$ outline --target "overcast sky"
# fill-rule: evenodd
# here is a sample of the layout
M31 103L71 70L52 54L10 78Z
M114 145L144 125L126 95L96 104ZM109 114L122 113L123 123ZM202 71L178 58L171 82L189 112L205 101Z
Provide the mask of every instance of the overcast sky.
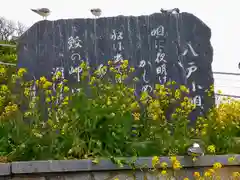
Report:
M162 8L170 9L171 8L178 7L182 11L192 13L198 17L212 29L212 36L211 40L214 50L214 60L212 65L214 71L233 72L240 73L238 68L240 49L239 45L240 39L239 1L235 0L223 1L219 0L144 0L85 0L38 0L40 1L32 0L0 0L1 9L0 11L0 15L12 20L20 21L29 26L43 18L29 10L32 8L39 8L46 7L51 9L52 13L48 20L64 19L69 18L84 18L86 17L91 18L92 16L89 9L97 7L103 9L103 16L132 15L145 15L157 12ZM224 76L216 75L216 86L222 89L226 93L240 95L240 77Z

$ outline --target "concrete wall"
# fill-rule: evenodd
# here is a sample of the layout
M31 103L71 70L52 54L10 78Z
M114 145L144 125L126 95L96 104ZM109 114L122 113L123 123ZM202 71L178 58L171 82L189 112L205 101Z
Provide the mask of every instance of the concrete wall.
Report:
M82 160L38 161L18 162L14 162L6 164L0 164L0 179L28 180L57 180L55 179L65 180L114 180L117 178L120 180L132 179L143 180L165 179L167 178L160 175L161 170L157 171L151 171L152 165L152 158L148 157L144 158L145 157L135 160L136 170L133 170L133 168L126 165L122 167L120 167L107 160L101 160L98 164L94 164L91 160ZM169 166L168 173L171 179L181 180L187 177L191 180L195 171L202 173L216 162L219 162L224 166L216 172L223 180L231 179L232 172L240 172L240 155L222 155L220 156L205 156L200 158L196 161L192 162L190 157L184 157L180 156L176 158L181 162L181 163L184 168L180 170L173 172L170 166L171 166L170 161L168 157L160 157L160 162L167 162ZM227 159L233 156L236 158L233 162L229 163ZM130 161L132 159L126 159Z

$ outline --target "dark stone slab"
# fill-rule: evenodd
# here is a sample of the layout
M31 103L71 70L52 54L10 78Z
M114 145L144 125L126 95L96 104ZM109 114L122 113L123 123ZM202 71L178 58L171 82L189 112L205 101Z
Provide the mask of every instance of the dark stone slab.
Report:
M106 65L109 60L121 60L128 59L130 65L136 67L136 74L141 81L136 85L138 93L143 90L152 91L154 84L159 83L163 84L167 81L172 80L176 81L178 85L187 85L191 91L191 96L196 104L197 108L193 115L194 116L204 113L215 104L214 97L208 97L205 91L214 83L213 75L211 66L213 55L213 50L210 42L211 34L211 30L199 19L191 14L183 12L179 14L165 14L157 13L147 16L122 16L92 19L72 19L52 21L40 21L35 24L19 39L18 58L18 67L24 67L28 69L30 73L30 79L42 76L50 76L53 71L63 70L65 78L74 83L78 82L80 73L72 71L83 61L87 61L92 68L96 68L101 65Z

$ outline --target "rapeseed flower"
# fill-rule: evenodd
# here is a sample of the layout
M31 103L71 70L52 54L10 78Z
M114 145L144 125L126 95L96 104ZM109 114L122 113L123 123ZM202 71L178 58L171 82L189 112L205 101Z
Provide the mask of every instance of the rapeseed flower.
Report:
M161 168L166 169L168 165L166 162L163 162L160 164Z
M134 118L134 120L138 121L139 119L140 121L140 113L136 113L136 112L132 114Z
M216 149L214 145L209 145L207 148L208 152L213 153L215 153Z
M155 168L156 165L159 164L159 157L155 156L152 158L152 166Z
M28 71L24 68L20 68L17 73L18 76L21 77Z
M193 175L194 177L199 178L201 176L199 172L194 172Z
M233 172L232 175L234 178L240 178L240 172Z
M228 158L228 162L230 163L234 161L235 161L235 157L233 156Z
M167 171L166 170L162 170L161 173L162 175L166 175L167 173Z
M213 175L208 171L207 170L204 174L205 177L211 177Z
M216 169L222 168L222 164L219 162L217 162L213 164L213 168Z

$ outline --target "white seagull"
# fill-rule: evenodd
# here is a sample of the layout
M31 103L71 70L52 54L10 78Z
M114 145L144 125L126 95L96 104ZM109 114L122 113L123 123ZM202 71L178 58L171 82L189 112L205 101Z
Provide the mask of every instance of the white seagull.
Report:
M179 8L175 8L167 10L165 10L161 8L160 12L161 11L163 13L172 14L170 13L179 14L180 12Z
M49 16L51 12L48 8L40 8L38 9L31 9L32 11L38 14L44 18L42 19L46 19L48 15Z
M100 8L95 8L90 10L92 14L96 17L97 17L101 16L102 12Z
M188 155L193 156L203 156L204 154L204 153L199 144L197 143L193 143L192 147L189 147L188 150Z

